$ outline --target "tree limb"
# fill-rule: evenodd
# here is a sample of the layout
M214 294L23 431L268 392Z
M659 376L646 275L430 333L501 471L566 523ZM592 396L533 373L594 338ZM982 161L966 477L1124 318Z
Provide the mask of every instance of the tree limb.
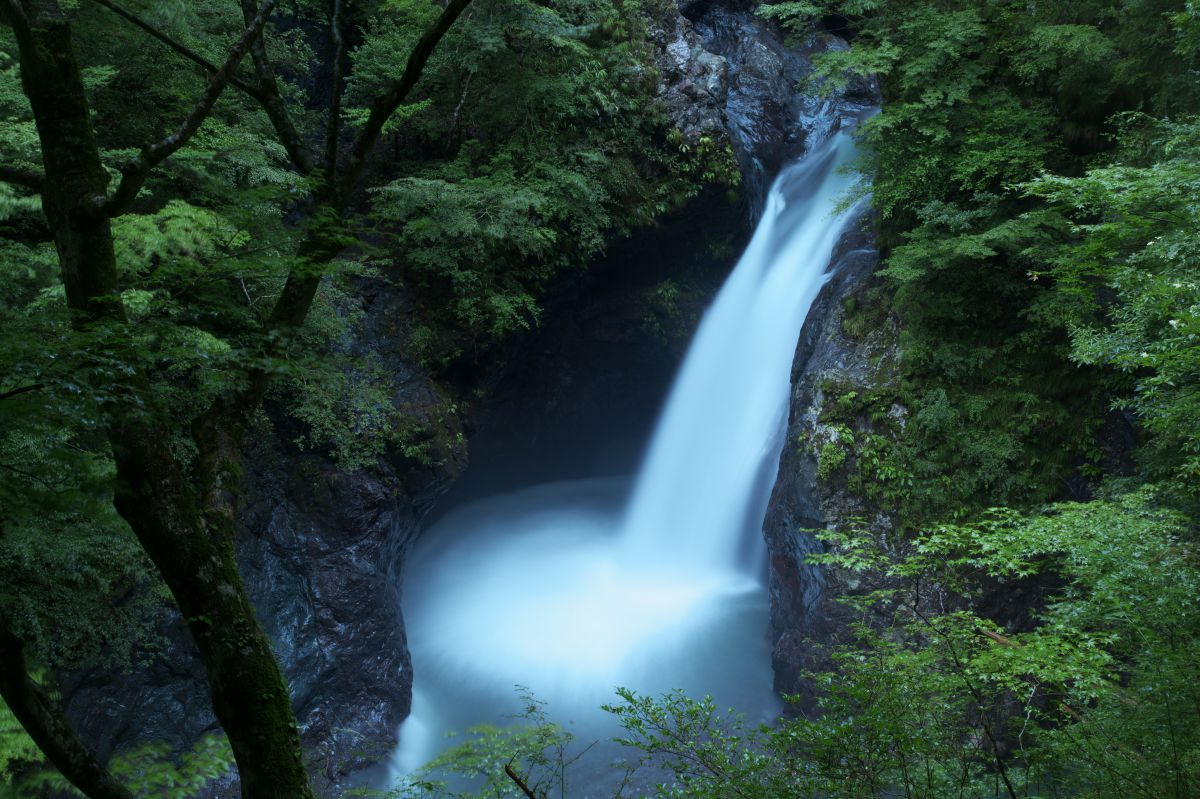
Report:
M339 212L343 210L360 178L368 156L381 135L384 125L416 85L428 60L441 40L455 21L469 5L472 0L450 0L440 16L418 41L410 55L404 72L371 106L367 122L352 145L349 161L334 192L333 205Z
M42 687L30 678L23 642L8 626L4 618L0 616L0 695L29 736L64 777L91 799L133 799L133 794L113 777L78 738L61 708Z
M339 228L343 213L361 176L367 158L378 139L386 122L413 89L434 50L451 26L468 6L472 0L451 0L440 16L418 41L410 55L404 72L371 107L367 123L352 145L348 165L335 186L326 183L318 193L317 206L311 228L298 250L295 266L289 272L284 287L269 316L269 325L275 329L299 326L306 317L322 277L324 265L339 252Z
M344 41L341 28L341 0L330 0L332 5L330 19L330 31L334 46L331 97L331 105L327 122L325 160L324 167L326 180L331 186L336 178L338 162L338 142L340 131L342 97L344 90L343 62L345 55Z
M539 799L534 792L512 767L510 763L505 765L504 770L506 774L529 799Z
M41 172L34 170L27 170L5 165L0 165L0 180L9 183L41 193L45 178Z
M133 203L153 168L183 147L197 131L210 114L237 67L253 41L261 32L278 0L265 0L256 16L230 51L225 63L211 78L205 92L177 130L166 138L145 148L122 168L122 179L113 197L100 201L96 210L113 217L123 214Z
M214 75L220 71L220 67L160 30L147 21L109 0L92 0L139 28L180 55L202 67L209 75ZM265 93L232 75L228 79L229 84L240 90L261 104L265 104L267 100Z
M293 123L280 93L277 80L263 41L262 37L252 40L250 53L262 96L261 104L278 137L298 171L305 175L311 174L314 168L313 160L303 139ZM240 0L246 26L252 24L256 11L255 0Z
M22 394L40 390L45 387L43 384L37 383L20 387L4 392L0 392L0 401L9 399Z
M360 176L367 156L380 135L384 123L414 87L434 49L472 0L452 0L441 15L422 36L410 55L404 73L373 106L367 125L355 141L348 169L336 185L326 182L319 188L309 229L299 245L284 286L267 319L267 333L300 327L307 316L326 266L345 245L341 231L342 215ZM269 376L262 368L251 371L247 384L218 398L193 425L192 436L201 453L202 479L206 510L213 524L227 525L232 518L231 490L238 480L229 467L236 460L228 454L236 451L237 441L215 435L216 431L240 424L239 418L259 404L269 383ZM264 59L260 62L270 77L269 64ZM275 352L276 344L268 344L269 353ZM251 0L241 0L244 9Z

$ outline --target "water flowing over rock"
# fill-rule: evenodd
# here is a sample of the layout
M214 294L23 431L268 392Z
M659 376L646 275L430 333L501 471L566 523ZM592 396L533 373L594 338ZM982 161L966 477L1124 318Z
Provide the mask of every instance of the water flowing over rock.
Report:
M511 686L523 685L587 739L606 737L604 716L597 709L618 685L649 694L679 687L695 695L708 694L762 722L779 710L767 673L760 630L766 621L765 593L759 580L762 549L756 548L782 440L793 351L808 309L821 288L834 246L853 211L833 212L856 179L842 169L853 157L852 137L840 131L779 175L750 244L704 318L683 363L623 513L615 514L622 492L608 482L561 482L494 497L458 509L425 533L407 565L405 600L416 677L414 711L402 730L396 768L407 773L440 753L447 732L500 721L518 711Z
M736 559L743 540L757 539L781 444L790 365L801 326L822 284L829 256L843 226L829 211L848 192L855 179L842 173L852 151L847 133L838 133L799 163L789 166L777 179L758 227L739 263L702 322L667 403L630 502L624 535L632 541L652 540L659 549L643 554L704 564L726 564Z

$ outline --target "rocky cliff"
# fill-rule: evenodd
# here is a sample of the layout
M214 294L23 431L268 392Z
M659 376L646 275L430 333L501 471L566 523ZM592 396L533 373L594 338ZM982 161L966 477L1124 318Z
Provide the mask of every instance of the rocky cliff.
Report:
M821 549L814 531L859 520L881 531L891 526L888 517L849 490L836 462L850 445L839 437L861 434L870 421L851 418L848 424L832 423L827 409L841 397L866 394L894 378L897 332L890 319L871 320L870 325L859 325L853 315L867 291L878 259L870 215L863 215L853 222L841 239L831 261L832 276L809 313L794 360L788 427L776 482L763 528L770 554L769 575L772 654L776 690L783 694L802 696L802 709L811 698L802 672L822 665L826 646L836 641L849 620L848 611L835 601L838 596L861 587L844 574L804 563L807 555ZM896 407L892 412L902 417L903 409Z

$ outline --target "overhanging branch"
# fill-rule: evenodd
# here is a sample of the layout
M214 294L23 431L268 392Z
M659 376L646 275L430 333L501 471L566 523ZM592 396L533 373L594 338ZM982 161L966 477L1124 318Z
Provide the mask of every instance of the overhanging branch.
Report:
M137 15L109 0L92 0L142 30L180 55L200 66L212 76L220 71L220 67L168 35ZM266 95L260 90L231 75L228 80L229 84L240 90L260 103L266 103Z
M469 5L472 0L451 0L439 17L420 38L409 57L403 74L372 104L367 123L354 141L346 168L335 184L325 183L318 195L317 214L322 217L312 220L313 225L297 253L296 264L289 273L282 291L269 317L269 326L277 330L298 327L305 319L313 301L323 273L322 267L339 251L339 229L343 213L362 174L366 160L381 134L384 125L416 85L429 58L452 25Z
M30 189L36 192L41 192L45 179L43 174L37 171L20 169L15 167L0 165L0 180L15 185Z
M346 205L361 176L367 158L378 140L387 121L407 97L418 81L428 60L441 40L456 20L469 5L472 0L450 0L437 20L420 38L410 55L404 71L400 78L392 82L385 93L372 104L367 121L352 146L346 169L337 185L333 198L333 204L340 212Z
M208 117L255 38L260 34L278 0L266 0L235 45L231 49L224 64L211 78L205 92L177 130L166 138L145 148L122 168L122 180L113 196L99 202L97 210L110 216L118 216L128 210L143 186L151 170L185 145Z
M77 737L61 708L42 687L30 678L24 651L25 644L9 627L0 616L0 694L17 720L46 757L66 779L91 799L134 799L132 793L117 781Z
M36 384L30 384L6 391L0 392L0 401L5 400L28 393L40 390L44 388L43 384L38 383Z

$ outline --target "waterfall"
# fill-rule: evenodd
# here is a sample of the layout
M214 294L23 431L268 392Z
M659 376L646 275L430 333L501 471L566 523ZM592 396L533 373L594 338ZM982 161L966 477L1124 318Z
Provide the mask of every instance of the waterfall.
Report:
M853 150L848 134L838 133L805 159L786 168L773 184L760 222L746 250L701 323L657 427L624 519L622 535L632 556L686 564L688 568L713 568L732 563L746 534L758 537L778 462L786 420L792 359L804 319L826 278L825 269L849 214L832 218L830 213L853 179L840 171Z
M766 641L767 596L760 579L762 556L746 562L745 542L761 542L761 527L783 440L792 358L804 318L822 286L833 248L852 213L833 214L853 179L838 170L852 155L851 137L840 132L778 176L750 244L704 318L675 383L631 492L626 482L601 480L555 483L483 500L449 513L424 535L407 562L404 600L414 675L414 706L402 729L393 771L408 774L443 749L441 734L500 719L518 710L511 687L521 685L546 702L553 718L571 719L580 738L608 735L599 705L610 700L617 685L648 693L681 688L695 695L706 694L761 721L777 714Z

